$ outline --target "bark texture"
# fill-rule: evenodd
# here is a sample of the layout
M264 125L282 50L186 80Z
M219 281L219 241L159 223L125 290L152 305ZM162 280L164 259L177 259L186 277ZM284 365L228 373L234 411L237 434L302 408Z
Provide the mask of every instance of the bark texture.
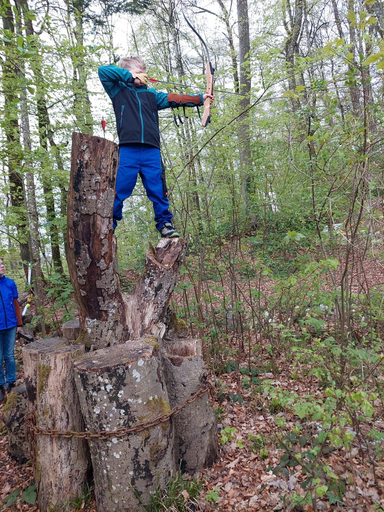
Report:
M62 327L62 330L63 336L66 340L71 341L76 341L78 338L80 334L80 324L78 319L73 319L75 320L70 320L64 323Z
M63 346L67 344L67 340L60 338L48 338L44 339L41 339L24 346L22 351L24 372L24 377L27 391L28 407L28 411L34 411L36 408L37 386L38 370L38 364L39 354L56 346Z
M115 191L115 180L118 162L118 149L114 143L105 139L74 133L72 139L72 156L71 173L68 202L68 261L69 271L80 313L80 326L83 332L83 344L99 348L125 342L129 336L125 314L125 307L120 288L118 274L114 268L115 254L113 239L112 214Z
M55 508L64 511L71 511L72 507L69 502L82 494L82 489L87 479L89 464L89 453L87 443L84 439L37 435L37 452L35 472L35 479L38 490L39 507L41 512L50 511ZM39 427L46 429L56 429L60 431L74 430L79 431L84 431L84 425L74 380L73 361L84 353L84 346L64 346L52 348L39 354L37 390L37 423Z
M93 432L113 431L121 427L129 428L137 423L149 421L170 411L169 400L156 347L144 339L91 352L75 363L76 383L80 398L81 406L87 429ZM173 443L174 439L172 422L168 421L140 432L130 434L122 438L114 437L108 440L96 439L90 441L97 507L98 512L132 512L142 509L136 493L144 504L149 504L150 494L157 487L164 488L170 476L175 470Z
M26 390L25 384L15 387L9 395L8 393L7 401L3 409L2 418L7 429L8 439L7 452L12 458L17 460L19 464L24 464L29 458L29 444L28 442L24 417L28 410Z
M29 411L34 412L37 426L43 429L63 431L71 430L84 431L84 424L74 381L73 366L73 360L84 353L84 346L69 346L66 340L58 338L37 341L25 346L23 350L23 354ZM87 477L89 465L89 454L86 440L74 438L55 437L47 435L39 435L35 436L30 433L29 439L32 465L38 493L39 508L41 512L50 511L56 509L65 511L71 509L70 500L80 496Z
M183 470L193 475L214 462L218 455L216 418L208 400L208 393L205 393L194 401L183 408L175 418L175 453L177 466ZM182 404L206 384L207 374L202 357L201 339L188 339L165 342L162 351L166 381L171 405L172 408Z
M178 278L180 268L186 252L186 244L184 240L180 238L168 239L162 238L156 247L150 247L146 254L146 258L145 269L136 286L134 293L127 298L127 317L131 339L138 339L145 334L153 334L155 335L164 334L165 326L158 324L164 321L172 293Z

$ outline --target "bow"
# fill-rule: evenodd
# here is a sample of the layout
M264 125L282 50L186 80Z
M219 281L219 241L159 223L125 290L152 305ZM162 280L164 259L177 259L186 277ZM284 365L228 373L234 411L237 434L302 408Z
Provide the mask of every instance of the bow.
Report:
M207 81L206 94L213 95L213 91L214 75L215 70L211 62L208 48L205 42L201 36L189 21L186 16L183 9L183 5L181 1L181 9L183 16L185 20L188 25L198 37L202 43L205 49L207 56L208 60L206 68L206 75ZM207 97L204 102L204 110L202 120L202 126L205 127L208 125L211 119L210 112L210 107L212 100L211 98Z

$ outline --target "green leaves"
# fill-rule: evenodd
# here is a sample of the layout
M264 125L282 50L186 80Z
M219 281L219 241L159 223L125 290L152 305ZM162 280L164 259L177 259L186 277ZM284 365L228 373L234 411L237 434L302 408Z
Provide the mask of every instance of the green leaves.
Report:
M11 507L20 499L23 503L34 504L36 501L37 496L36 489L36 485L32 485L21 492L18 487L4 499L3 498L3 502L7 508Z

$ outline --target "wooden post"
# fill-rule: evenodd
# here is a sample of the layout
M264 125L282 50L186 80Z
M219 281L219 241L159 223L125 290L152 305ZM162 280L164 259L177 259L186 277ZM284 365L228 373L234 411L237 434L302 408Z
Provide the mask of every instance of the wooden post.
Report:
M73 368L73 360L84 353L84 346L69 346L66 340L58 338L37 341L27 345L23 349L24 369L28 400L28 409L35 414L36 424L41 429L64 431L71 430L84 431L84 424L74 381ZM29 433L30 453L38 494L40 512L45 512L56 508L62 510L72 510L70 500L80 496L87 477L89 465L89 454L86 441L82 439L57 437Z
M67 341L74 342L77 340L80 334L80 324L78 319L73 319L75 320L70 320L66 322L62 325L62 332L63 336Z
M74 509L70 501L81 496L86 482L89 465L89 453L86 440L74 437L66 438L61 436L37 435L37 448L35 472L35 480L38 490L39 507L41 512L49 512L54 509L70 512ZM37 407L36 422L38 427L48 430L56 430L63 432L69 430L84 431L84 425L74 380L73 361L84 353L84 346L63 346L50 349L39 354L37 389Z
M210 466L215 460L218 454L216 418L208 399L208 392L186 406L175 418L175 449L176 463L182 470L192 474L199 472L205 467ZM162 352L166 381L172 408L182 404L199 390L206 385L207 374L202 356L201 339L178 339L180 340L164 341Z
M103 138L74 133L72 137L72 152L71 173L68 200L68 266L80 314L80 324L84 344L98 348L125 342L129 337L126 319L125 306L120 288L118 274L114 266L116 259L116 247L113 237L112 215L116 174L118 162L118 149L114 143Z
M92 352L75 363L76 383L80 398L81 406L87 429L95 433L103 431L114 431L121 427L129 428L138 423L147 422L171 411L166 387L163 378L158 351L155 345L150 345L145 339ZM171 419L139 432L131 433L123 437L113 436L109 439L92 439L90 443L97 507L98 512L132 512L141 509L139 497L142 503L149 504L151 494L157 487L164 488L175 469L173 445L173 425Z
M127 314L128 324L132 339L137 339L146 334L157 334L158 330L156 324L164 321L166 312L170 301L171 296L179 275L179 271L184 258L187 247L186 242L180 238L169 239L163 238L159 242L156 248L151 246L146 254L146 262L144 271L137 284L134 293L127 298L128 309Z

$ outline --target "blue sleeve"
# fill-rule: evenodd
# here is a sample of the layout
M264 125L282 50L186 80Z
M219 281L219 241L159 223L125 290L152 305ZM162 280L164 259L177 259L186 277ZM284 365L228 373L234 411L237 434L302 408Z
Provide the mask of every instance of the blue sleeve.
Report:
M167 93L159 92L154 90L155 89L150 89L152 90L155 92L156 96L157 106L158 110L161 110L166 108L170 108L170 106L169 102L167 98Z
M111 99L119 92L120 88L120 82L127 83L132 83L133 81L132 74L128 70L120 68L114 65L110 65L108 66L100 66L98 69L98 74L101 82L105 90Z
M16 284L12 279L11 281L11 285L13 297L14 299L18 299L18 292Z

